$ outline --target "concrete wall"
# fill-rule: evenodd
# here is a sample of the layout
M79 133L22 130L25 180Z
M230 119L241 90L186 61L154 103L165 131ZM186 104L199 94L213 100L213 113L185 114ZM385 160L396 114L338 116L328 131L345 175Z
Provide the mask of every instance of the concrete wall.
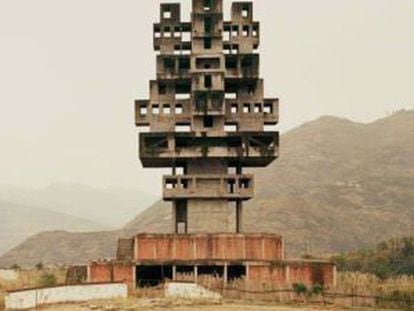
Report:
M265 282L269 284L281 285L288 285L296 283L302 283L308 286L311 286L317 284L329 287L335 286L336 281L335 278L335 267L332 263L326 262L315 262L300 261L296 262L282 262L278 265L249 265L248 280L253 283L258 282Z
M219 232L226 233L231 233L236 232L236 210L234 206L230 205L227 200L208 200L192 199L188 201L188 213L187 228L188 233L215 233Z
M244 235L226 234L205 234L183 235L166 234L164 235L151 235L143 234L137 236L135 240L135 261L142 261L152 260L159 261L172 261L176 260L183 261L209 260L242 261L275 261L283 259L283 242L281 237L275 235L255 234Z
M112 262L93 262L89 264L89 276L88 281L92 283L121 282L128 285L129 289L134 287L134 265L130 262L118 262L114 261Z
M165 286L165 296L168 298L174 298L197 299L210 299L217 300L222 298L220 294L207 289L197 284L193 283L167 283Z
M42 305L69 302L78 302L98 299L127 298L127 286L124 284L94 284L92 285L88 285L66 286L49 288L26 290L22 291L12 292L6 295L5 303L7 310L18 310L32 308Z

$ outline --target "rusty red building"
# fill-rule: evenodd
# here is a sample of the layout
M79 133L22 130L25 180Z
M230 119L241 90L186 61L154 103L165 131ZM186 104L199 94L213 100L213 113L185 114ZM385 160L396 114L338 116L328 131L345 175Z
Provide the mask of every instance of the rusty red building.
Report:
M258 50L260 43L260 24L253 19L253 6L251 2L233 2L230 21L223 21L223 0L192 0L191 22L182 21L180 3L161 3L160 22L153 25L154 48L156 52L156 79L149 82L150 99L135 101L135 125L149 129L139 135L139 154L142 165L147 168L171 168L171 173L163 177L163 200L171 202L172 221L170 234L141 234L131 238L119 240L116 260L93 262L88 266L88 280L92 282L121 281L127 282L131 288L158 284L167 280L179 280L182 275L191 275L195 282L201 275L215 275L228 282L239 278L247 282L263 282L275 284L286 284L297 283L333 285L335 281L335 267L330 262L302 261L290 261L286 259L283 238L277 235L243 232L243 202L254 197L254 175L244 173L245 168L266 167L278 157L279 147L279 133L268 129L278 124L279 116L279 103L278 98L264 98L264 81L260 77L260 57Z

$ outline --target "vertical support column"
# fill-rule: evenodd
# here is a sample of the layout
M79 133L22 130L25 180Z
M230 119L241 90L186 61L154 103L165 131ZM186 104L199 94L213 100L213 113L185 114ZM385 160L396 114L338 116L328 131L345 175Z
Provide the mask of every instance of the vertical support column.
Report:
M87 266L87 282L90 283L91 283L91 264L93 263L89 262Z
M224 265L224 271L223 276L224 282L223 287L226 288L228 281L228 265L226 262Z
M197 283L198 279L198 266L194 266L194 282Z
M291 280L290 279L290 267L288 263L285 268L286 282L288 284L290 284Z
M133 283L131 288L135 289L137 288L136 271L136 266L137 265L133 264L132 271L133 275L132 276L132 281Z
M176 267L174 264L172 267L172 277L173 281L176 281L177 277L176 276L177 272L176 274Z
M243 229L243 206L242 201L237 201L236 204L236 233L242 233Z
M177 205L176 201L173 201L172 204L172 210L173 208L172 215L172 220L173 232L176 234L178 234L178 230L177 213Z

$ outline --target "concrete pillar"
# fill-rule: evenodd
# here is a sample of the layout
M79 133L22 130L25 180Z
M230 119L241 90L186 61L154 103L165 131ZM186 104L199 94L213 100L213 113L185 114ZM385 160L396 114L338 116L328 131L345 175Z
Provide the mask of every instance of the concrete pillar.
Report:
M172 266L172 277L173 281L176 281L176 266L174 266L176 265Z
M243 206L242 201L237 201L236 204L236 233L242 233L243 231Z
M224 271L223 275L224 283L223 285L225 288L228 282L228 266L227 262L224 266Z
M90 268L91 263L88 263L87 268L87 282L90 283L91 281L91 266Z
M194 282L197 283L198 279L198 266L194 266Z
M136 289L137 288L136 275L136 265L134 264L132 268L132 274L133 272L132 279L133 285L132 283L132 288Z
M287 264L285 268L286 282L288 284L290 284L291 280L290 279L290 266Z

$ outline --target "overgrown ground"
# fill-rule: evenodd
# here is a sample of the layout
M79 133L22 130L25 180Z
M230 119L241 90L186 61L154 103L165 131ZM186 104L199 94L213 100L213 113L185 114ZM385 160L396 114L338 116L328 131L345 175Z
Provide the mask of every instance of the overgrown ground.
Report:
M352 299L348 298L336 300L326 299L328 306L323 306L320 298L314 300L303 297L293 304L285 305L280 303L276 304L276 299L270 297L269 302L260 302L260 299L248 300L253 298L244 297L239 300L226 301L215 304L204 302L186 301L151 298L136 298L143 296L136 292L137 296L124 300L99 301L76 304L66 304L41 307L45 310L67 311L112 310L138 310L142 311L173 310L193 311L197 310L228 311L286 311L305 310L309 311L318 310L349 310L354 304L354 310L394 310L414 310L414 305L401 302L404 298L414 302L414 277L403 276L382 280L374 275L358 273L338 273L338 286L334 291L347 295L352 294L384 297L386 300L381 304L371 308L361 308L368 303L375 304L372 299ZM4 294L6 290L10 290L51 285L55 284L43 284L51 281L50 275L53 275L56 284L64 284L66 270L61 268L53 269L35 269L27 271L20 271L20 278L13 282L0 281L0 311L4 306ZM302 304L306 301L318 301L319 303ZM147 297L160 297L151 295Z

